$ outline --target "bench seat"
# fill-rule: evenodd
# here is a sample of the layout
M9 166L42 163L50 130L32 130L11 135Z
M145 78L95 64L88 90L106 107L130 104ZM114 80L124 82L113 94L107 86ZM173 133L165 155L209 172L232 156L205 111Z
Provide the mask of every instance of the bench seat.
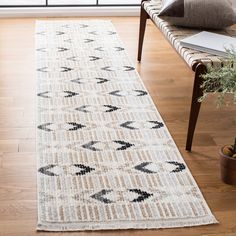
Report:
M174 26L158 17L158 14L161 8L161 0L155 0L155 2L151 0L142 0L141 6L140 17L139 37L138 60L140 63L142 54L143 43L147 19L151 19L157 27L162 33L179 55L194 72L195 72L192 97L190 112L188 128L186 144L186 150L191 151L193 138L198 117L201 105L198 100L203 94L202 90L201 85L203 81L202 76L207 70L207 65L211 65L218 68L224 65L228 61L225 58L195 50L189 49L180 45L180 40L184 38L195 34L201 32L201 30ZM213 32L218 33L236 38L236 30L233 28L227 28L227 29L215 31L210 31Z
M154 1L143 1L143 6L148 15L165 36L170 43L176 50L188 65L195 71L196 65L200 62L205 65L210 64L217 67L221 66L225 61L225 59L221 57L206 53L186 48L180 45L180 40L184 38L195 34L201 32L201 30L191 29L182 27L178 27L174 26L163 20L158 17L158 14L161 8L161 0L153 2ZM231 36L236 38L236 30L230 29L232 28L228 28L220 31L210 31L212 32L219 33L224 35Z

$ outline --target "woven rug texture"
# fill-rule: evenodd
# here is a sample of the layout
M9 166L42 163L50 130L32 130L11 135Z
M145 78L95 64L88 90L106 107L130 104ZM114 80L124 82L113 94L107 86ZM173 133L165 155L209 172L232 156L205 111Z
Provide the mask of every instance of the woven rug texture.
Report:
M36 27L37 86L37 153L38 175L38 230L55 231L63 231L142 228L166 228L203 225L217 223L205 201L196 183L184 161L144 85L130 60L120 39L111 21L92 20L90 21L38 21Z

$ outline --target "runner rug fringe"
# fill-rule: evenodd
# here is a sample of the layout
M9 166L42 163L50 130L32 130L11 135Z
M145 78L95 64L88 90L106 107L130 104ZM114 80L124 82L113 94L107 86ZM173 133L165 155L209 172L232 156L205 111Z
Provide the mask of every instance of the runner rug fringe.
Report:
M38 83L37 106L38 201L38 230L55 231L63 231L142 228L165 228L201 225L217 223L166 127L152 100L127 55L123 45L110 21L93 21L38 21L36 30L37 74Z

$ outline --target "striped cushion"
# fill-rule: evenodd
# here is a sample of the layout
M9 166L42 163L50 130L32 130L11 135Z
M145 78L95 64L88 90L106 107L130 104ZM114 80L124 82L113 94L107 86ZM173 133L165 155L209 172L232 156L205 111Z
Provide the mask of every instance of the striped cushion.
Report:
M171 44L186 62L190 67L194 70L197 63L201 62L205 65L210 64L216 67L222 66L225 63L225 59L221 57L206 53L186 48L180 45L180 40L184 38L195 34L201 32L201 30L192 29L174 26L165 21L161 19L157 16L161 8L161 0L156 0L154 1L144 1L143 6L146 11L150 17L156 25L162 32ZM236 38L236 30L231 28L227 28L227 29L219 31L212 31Z

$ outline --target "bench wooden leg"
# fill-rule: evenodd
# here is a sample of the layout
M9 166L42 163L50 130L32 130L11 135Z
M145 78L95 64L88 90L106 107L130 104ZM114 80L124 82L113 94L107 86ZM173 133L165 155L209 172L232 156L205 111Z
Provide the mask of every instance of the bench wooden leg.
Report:
M140 20L139 32L139 36L138 53L138 60L140 63L141 59L142 53L143 42L146 26L146 22L149 17L149 16L141 4Z
M200 87L201 83L202 85L202 80L201 75L205 73L206 71L206 67L202 64L198 64L195 71L195 77L193 89L192 100L190 114L188 130L187 136L186 149L187 151L191 151L193 138L196 125L200 109L202 103L198 102L199 97L200 97L203 95L202 90Z

